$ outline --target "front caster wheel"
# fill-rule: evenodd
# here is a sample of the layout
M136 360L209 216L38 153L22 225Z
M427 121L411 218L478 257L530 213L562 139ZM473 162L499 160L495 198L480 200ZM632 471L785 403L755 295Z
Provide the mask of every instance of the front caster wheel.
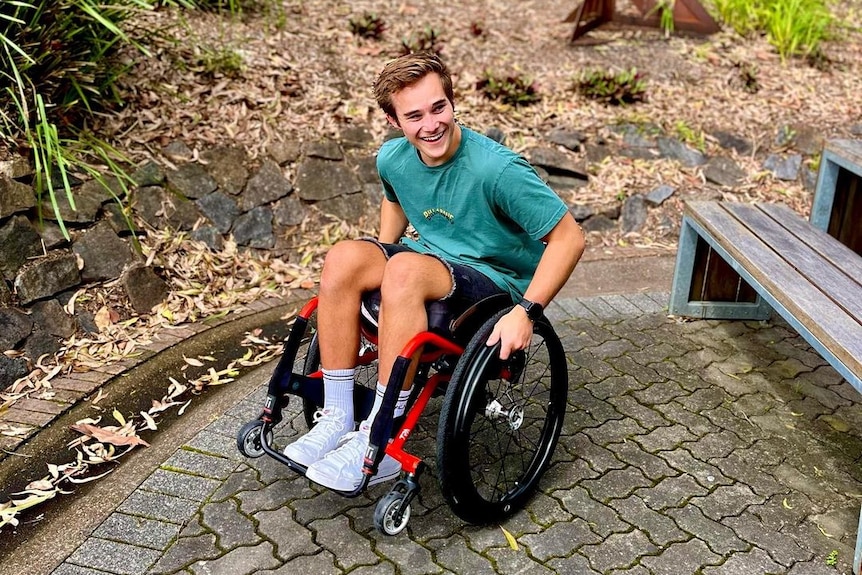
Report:
M377 530L387 535L393 536L399 534L406 526L409 520L411 513L411 509L409 504L404 505L402 510L402 503L406 497L406 494L398 492L390 492L380 500L375 509L374 518L374 524Z
M262 456L264 452L261 442L261 435L264 424L262 420L254 420L245 424L240 430L237 435L237 448L244 457L255 458ZM266 437L267 444L271 444L273 438L272 431L268 430Z

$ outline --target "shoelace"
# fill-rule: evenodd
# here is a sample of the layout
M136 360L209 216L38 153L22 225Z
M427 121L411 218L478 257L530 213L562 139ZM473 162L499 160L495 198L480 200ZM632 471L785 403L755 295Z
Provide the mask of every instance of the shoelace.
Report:
M305 437L307 442L319 449L324 448L329 437L333 434L342 431L345 427L343 419L345 414L336 408L329 410L318 410L314 413L313 418L315 425L312 430L307 433Z
M364 442L356 437L363 433L359 431L354 431L343 436L339 441L338 448L326 455L326 459L336 462L342 465L354 465L363 461L365 449L367 446L367 438Z

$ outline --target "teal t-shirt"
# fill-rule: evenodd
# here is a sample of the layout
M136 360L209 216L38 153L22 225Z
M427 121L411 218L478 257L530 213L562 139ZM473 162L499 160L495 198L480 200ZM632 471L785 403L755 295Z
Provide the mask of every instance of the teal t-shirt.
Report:
M418 240L403 238L403 243L422 253L434 253L450 261L470 266L486 275L497 285L511 294L514 300L520 299L530 283L544 249L541 239L549 233L567 212L567 206L541 179L525 159L504 146L462 126L462 138L457 152L443 165L429 168L421 161L415 148L403 137L387 141L378 152L377 165L387 199L398 203L418 234Z

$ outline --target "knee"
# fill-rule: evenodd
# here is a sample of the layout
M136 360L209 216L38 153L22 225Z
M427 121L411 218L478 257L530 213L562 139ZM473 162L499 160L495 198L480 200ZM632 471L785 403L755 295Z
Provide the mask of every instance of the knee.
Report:
M321 291L336 290L356 283L358 272L368 265L368 253L363 245L368 243L352 240L336 243L326 254L320 282Z
M388 261L385 268L381 288L381 295L384 301L389 300L396 302L403 301L413 295L422 297L417 288L418 276L415 254L405 253L399 253L391 257Z

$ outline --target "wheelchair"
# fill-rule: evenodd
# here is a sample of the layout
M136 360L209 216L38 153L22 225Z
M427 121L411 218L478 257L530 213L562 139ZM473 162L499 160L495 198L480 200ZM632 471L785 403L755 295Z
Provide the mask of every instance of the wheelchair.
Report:
M428 304L429 329L415 336L396 359L380 410L373 423L363 468L364 478L357 490L337 493L351 498L362 494L386 453L401 463L401 474L388 493L379 500L374 512L374 525L382 534L397 535L408 525L412 501L419 493L418 478L426 466L421 458L405 450L405 445L430 399L442 396L437 434L436 473L441 494L453 513L470 524L496 523L521 509L533 494L554 453L566 411L568 386L567 362L560 339L545 316L533 323L534 334L529 348L515 352L505 361L499 359L499 347L485 344L498 319L513 308L510 296L501 294L482 300L454 318L443 301ZM291 395L301 399L305 421L309 428L314 424L314 413L323 406L323 387L317 334L312 321L318 300L314 297L301 309L284 343L283 354L270 379L261 415L242 426L237 435L237 448L246 457L270 456L303 476L307 469L283 455L273 444L274 428L281 423ZM364 295L361 307L361 341L354 390L355 420L362 421L371 410L377 378L377 320L380 302L379 291ZM415 356L419 356L405 415L396 420L392 416L397 397ZM294 370L300 348L306 349L301 373Z

